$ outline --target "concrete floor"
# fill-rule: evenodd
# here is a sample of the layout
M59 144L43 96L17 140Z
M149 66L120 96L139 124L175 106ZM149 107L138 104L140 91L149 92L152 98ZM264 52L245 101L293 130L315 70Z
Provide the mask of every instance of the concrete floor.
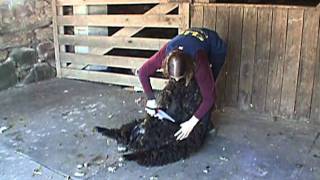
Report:
M117 127L136 118L144 116L143 101L139 101L143 94L134 92L120 87L80 81L60 79L55 79L19 88L14 88L0 92L0 179L7 180L16 179L20 180L37 179L133 179L237 179L241 180L250 179L320 179L320 128L307 122L279 119L274 119L270 117L248 112L244 113L230 108L214 115L215 120L219 121L219 128L217 136L210 135L203 149L188 159L164 166L150 168L142 167L134 162L123 162L119 159L120 155L117 151L117 142L92 132L92 128L97 125L112 127Z

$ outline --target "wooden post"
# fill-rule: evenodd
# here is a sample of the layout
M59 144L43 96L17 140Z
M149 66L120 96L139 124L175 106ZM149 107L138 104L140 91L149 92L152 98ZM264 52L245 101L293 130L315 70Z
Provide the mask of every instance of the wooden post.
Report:
M60 78L61 78L61 66L59 52L60 51L58 39L58 34L57 17L57 12L56 0L53 0L52 3L53 19L53 31L54 41L55 55L56 65L57 77Z

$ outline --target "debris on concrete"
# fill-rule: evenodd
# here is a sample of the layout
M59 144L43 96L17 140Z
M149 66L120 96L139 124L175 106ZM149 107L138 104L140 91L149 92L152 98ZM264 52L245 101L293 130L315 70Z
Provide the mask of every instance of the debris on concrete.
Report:
M156 176L152 176L148 179L151 180L158 180L158 175L154 175Z
M203 171L204 174L208 174L210 171L210 166L206 166L206 167Z
M296 166L297 168L301 168L305 165L297 163Z
M108 172L113 173L115 173L117 169L117 167L115 166L112 166L108 167Z
M124 167L125 164L121 162L119 162L118 165L118 167Z
M88 165L100 165L105 163L108 158L108 155L105 156L99 155L97 156L96 156L88 162Z
M222 156L221 156L218 158L222 161L228 162L229 160L229 158Z
M123 152L127 151L127 147L123 146L118 146L117 150L118 148L118 152Z
M33 172L32 176L42 175L42 168L40 165L39 167L33 170Z
M79 172L75 172L74 175L74 176L78 177L82 177L85 176L85 173L80 171Z
M68 118L67 121L69 123L73 122L75 120L72 118Z
M267 175L268 173L268 172L265 168L257 167L256 171L257 169L257 173L256 174L261 177L263 177Z
M136 99L135 98L135 103L138 105L140 105L141 101L142 103L142 98L140 97Z
M78 164L77 167L77 169L81 169L85 166L82 164Z
M125 161L124 160L124 158L123 157L119 157L118 161L121 162Z
M63 112L62 115L61 113L62 117L67 116L70 114L70 111L65 111L67 112Z
M26 129L26 134L30 134L32 132L29 128L27 131Z
M111 114L107 116L109 117L107 118L111 119L113 116L113 114Z
M6 126L1 126L3 127L0 127L0 134L1 134L8 130L9 129L11 128Z
M64 90L64 93L68 93L69 91L68 90Z
M86 123L84 123L78 127L81 129L84 129L86 125Z

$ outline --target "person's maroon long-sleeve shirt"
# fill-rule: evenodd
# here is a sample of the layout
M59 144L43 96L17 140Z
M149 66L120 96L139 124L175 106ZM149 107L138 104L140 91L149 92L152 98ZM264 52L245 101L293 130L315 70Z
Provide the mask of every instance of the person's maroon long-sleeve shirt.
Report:
M202 101L198 108L194 114L194 116L200 119L210 110L214 103L214 80L208 60L208 56L204 50L199 50L196 54L195 58L196 64L195 78L199 87L202 97ZM142 85L144 91L149 99L155 99L150 82L150 76L154 74L157 70L161 68L164 60L166 56L166 49L167 45L165 45L147 61L143 65L139 70L139 78Z

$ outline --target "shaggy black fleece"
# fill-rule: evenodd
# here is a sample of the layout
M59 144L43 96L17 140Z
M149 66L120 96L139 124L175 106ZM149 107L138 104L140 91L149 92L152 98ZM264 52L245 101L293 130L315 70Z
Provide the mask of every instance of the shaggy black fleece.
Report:
M106 136L116 139L118 143L127 146L131 152L123 155L126 160L133 160L142 165L149 166L158 166L174 162L188 157L193 153L200 149L206 136L206 128L202 120L198 123L190 134L185 140L177 141L173 134L180 129L180 123L187 121L195 112L201 101L201 96L195 80L192 80L187 87L182 79L178 82L171 80L159 95L159 106L175 119L177 123L173 123L167 120L162 120L146 115L146 118L135 120L132 122L124 125L119 129L109 129L101 127L95 127L96 130Z

